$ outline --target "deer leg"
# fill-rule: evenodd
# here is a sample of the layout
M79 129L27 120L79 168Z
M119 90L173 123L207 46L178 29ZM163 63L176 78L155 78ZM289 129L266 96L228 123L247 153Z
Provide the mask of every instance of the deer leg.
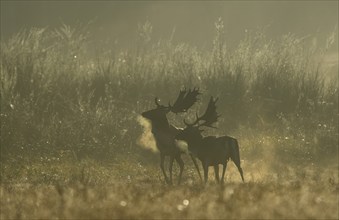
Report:
M240 164L239 167L237 164L237 167L241 176L243 182L244 182L243 171L241 167L240 168Z
M221 182L224 183L224 178L227 165L227 163L226 161L223 165L223 169L222 173Z
M235 163L235 165L236 165L241 176L243 183L244 181L243 172L242 168L241 168L239 163Z
M178 186L181 182L181 180L184 167L184 163L181 157L179 156L181 155L178 156L175 158L179 165L180 169L180 171L178 181Z
M199 177L202 183L203 181L199 168L195 158L191 153L190 157L191 156L193 162L198 173Z
M162 171L165 178L166 183L167 183L168 185L169 181L164 168L164 163L165 155L164 154L160 154L160 166Z
M174 156L170 156L169 169L169 183L172 184L172 173L174 158Z
M204 179L205 185L207 183L208 179L208 165L203 163L204 175Z
M214 169L216 181L219 183L220 182L219 173L219 165L217 164L218 165L214 165Z

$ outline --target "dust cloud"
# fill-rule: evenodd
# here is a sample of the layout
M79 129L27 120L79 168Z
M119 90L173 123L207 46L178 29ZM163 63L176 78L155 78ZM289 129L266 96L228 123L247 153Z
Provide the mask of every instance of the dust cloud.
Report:
M140 146L155 153L159 152L159 151L156 145L156 142L153 135L151 131L152 129L152 125L148 120L143 117L139 115L136 119L137 121L142 127L143 132L142 133L138 138L136 142L138 146ZM189 153L187 143L184 141L179 140L175 140L175 144L179 149L187 154Z
M137 145L142 147L155 153L160 151L157 149L156 142L153 135L151 131L152 130L152 126L150 122L146 119L139 115L136 119L138 123L142 126L143 131L141 135L138 138L136 144L137 142Z
M180 140L175 140L175 143L176 147L177 147L183 152L187 154L189 154L188 146L187 142Z

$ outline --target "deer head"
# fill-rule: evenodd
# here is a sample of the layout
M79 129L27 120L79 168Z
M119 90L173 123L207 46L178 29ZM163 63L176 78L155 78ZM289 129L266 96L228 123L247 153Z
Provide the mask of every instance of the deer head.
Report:
M154 120L158 120L160 118L166 117L166 114L169 113L170 109L169 108L159 104L159 101L157 97L155 99L155 103L157 107L156 108L142 113L142 115L143 117L152 121Z
M189 89L188 91L185 89L180 91L180 92L176 100L172 106L169 102L168 106L166 106L159 104L159 101L157 97L155 99L156 108L142 113L142 116L152 121L160 121L166 118L166 114L170 112L176 113L181 113L185 112L198 100L197 96L201 94L198 88L194 88L193 90Z

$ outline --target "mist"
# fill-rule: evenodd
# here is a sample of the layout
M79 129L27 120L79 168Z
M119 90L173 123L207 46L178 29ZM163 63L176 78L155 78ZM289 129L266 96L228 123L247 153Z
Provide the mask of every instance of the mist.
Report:
M126 47L135 42L137 25L149 21L153 26L152 40L156 41L167 38L173 34L173 41L188 43L203 48L211 48L214 34L214 22L220 17L224 20L226 34L226 43L233 48L245 35L247 31L264 29L269 38L277 38L284 34L293 33L300 37L315 35L324 41L330 32L334 31L338 24L338 1L227 1L223 2L215 1L207 2L199 1L195 2L163 1L158 2L150 1L130 1L126 2L120 1L64 1L60 2L56 1L1 1L1 39L7 39L22 28L39 27L47 27L54 28L63 23L69 25L86 24L92 22L90 31L93 36L92 40L98 42L102 41Z
M1 128L0 163L0 219L246 219L338 219L338 142L339 138L338 129L338 1L1 1L0 124ZM197 157L198 167L204 168L203 178L199 177L193 157ZM245 181L239 176L238 149ZM225 163L227 167L222 179L217 174L224 171ZM228 157L236 152L235 162ZM175 140L181 132L183 141ZM140 116L149 114L152 121Z

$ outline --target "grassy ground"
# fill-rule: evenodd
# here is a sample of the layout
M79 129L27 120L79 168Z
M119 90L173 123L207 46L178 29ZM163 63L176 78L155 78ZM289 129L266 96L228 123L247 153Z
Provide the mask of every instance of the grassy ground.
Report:
M216 24L216 33L210 50L203 51L193 45L183 43L175 44L168 38L158 42L152 41L151 24L139 25L137 40L126 50L116 48L113 44L93 45L85 27L72 28L66 25L56 29L32 29L21 32L1 44L1 177L0 181L1 203L1 219L92 218L186 218L193 219L284 218L303 219L307 218L338 219L338 62L326 62L326 55L335 41L337 32L331 33L326 42L317 44L317 39L312 37L302 38L289 34L277 39L267 39L262 32L249 31L237 47L228 49L222 23L220 19ZM169 114L170 123L183 128L183 119L192 119L197 111L204 109L210 96L219 96L218 111L222 116L217 124L218 129L207 129L202 135L230 135L238 139L246 183L242 183L240 177L232 163L228 167L225 186L215 185L212 170L210 174L211 183L206 186L201 185L189 158L185 157L186 166L182 186L165 186L159 166L159 156L148 150L150 145L149 127L142 125L138 119L141 112L154 108L154 97L158 96L163 104L173 101L183 86L200 88L203 94L199 102L186 114L179 115Z
M151 219L171 218L176 219L188 218L193 219L282 219L336 219L338 215L338 182L337 167L326 167L309 166L293 167L287 164L282 164L278 172L270 168L263 162L243 162L246 182L242 183L234 165L230 163L228 167L225 184L221 186L214 182L213 170L210 174L210 182L207 186L202 186L189 161L184 174L184 180L182 185L166 186L157 166L144 165L140 163L99 164L96 162L87 160L79 164L70 164L55 161L44 164L35 163L31 166L20 168L20 180L9 182L3 181L0 187L1 193L1 219L77 219L81 218L100 219L120 219L124 218ZM7 167L5 171L9 172L16 169Z

